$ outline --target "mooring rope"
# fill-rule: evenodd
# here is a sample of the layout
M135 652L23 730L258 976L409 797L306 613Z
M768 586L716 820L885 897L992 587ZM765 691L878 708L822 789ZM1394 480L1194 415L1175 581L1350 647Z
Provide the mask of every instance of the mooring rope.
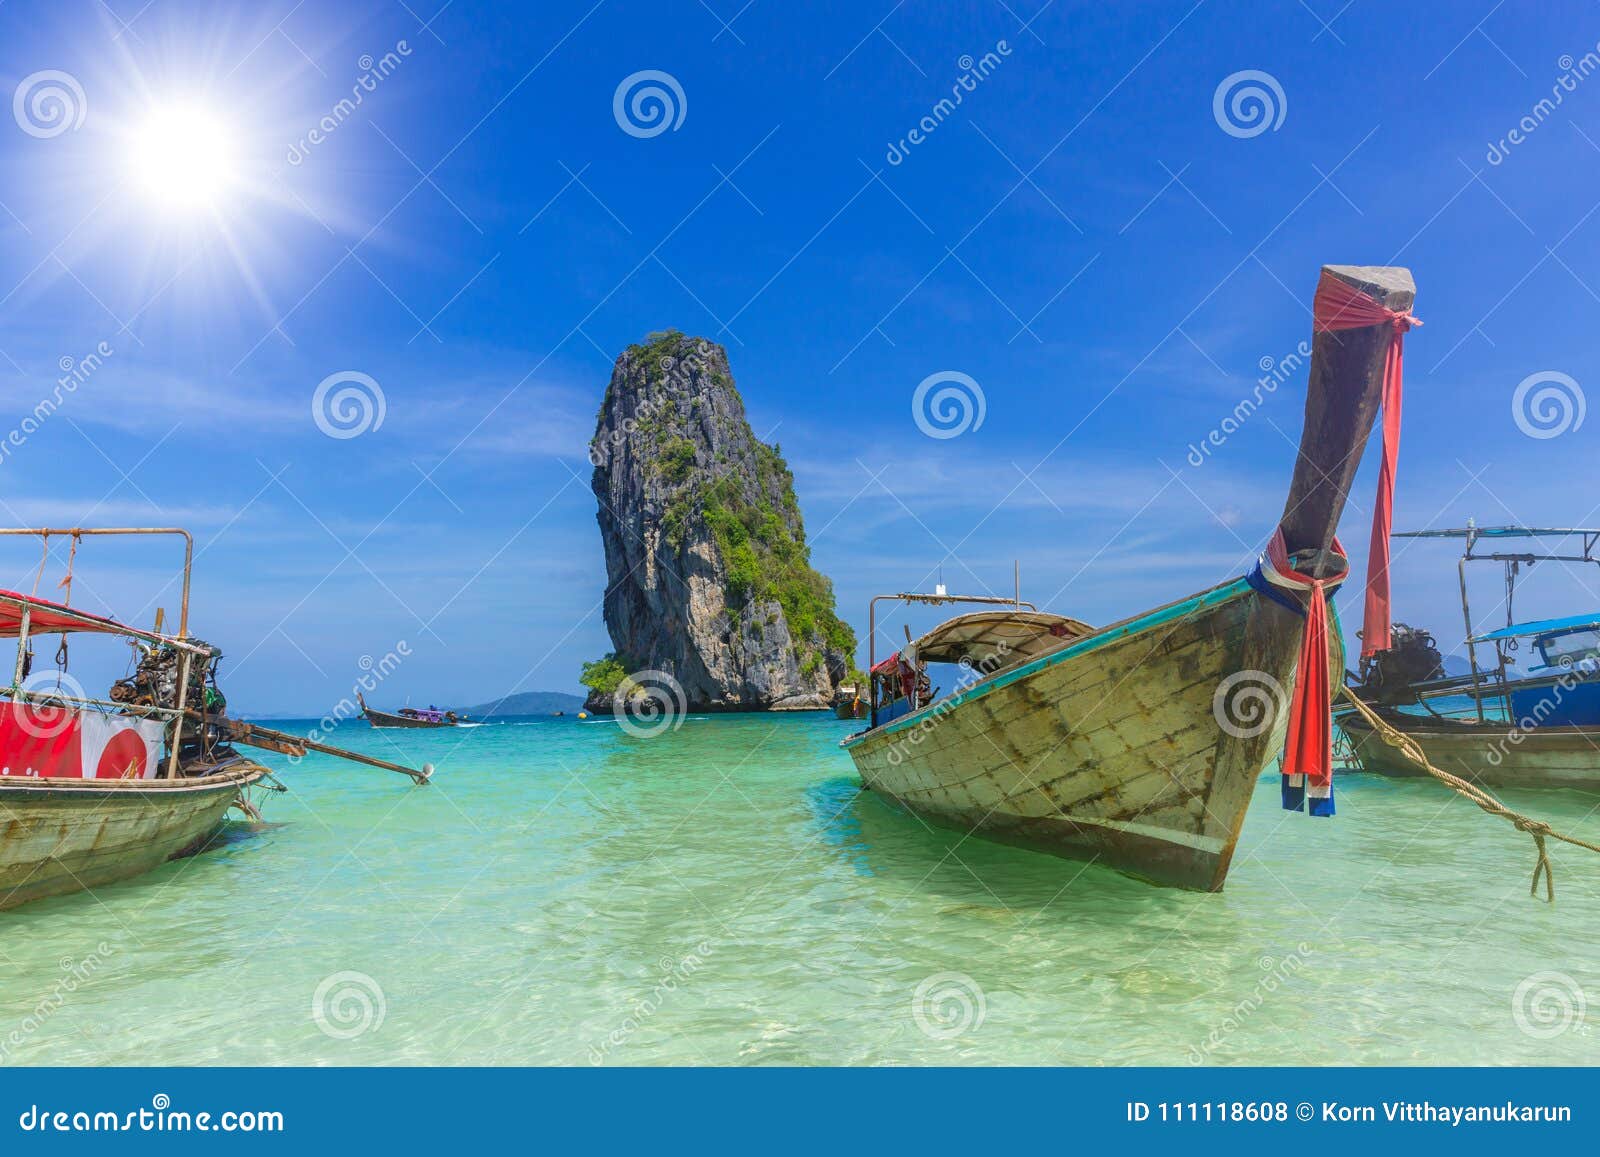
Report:
M1536 897L1541 874L1545 882L1548 902L1554 901L1553 871L1546 847L1546 838L1553 838L1600 854L1600 846L1557 832L1546 823L1529 817L1511 809L1485 790L1432 764L1416 741L1383 720L1346 685L1341 684L1342 692L1382 740L1438 780L1473 802L1484 811L1507 820L1519 831L1529 834L1535 843L1538 855L1529 894Z

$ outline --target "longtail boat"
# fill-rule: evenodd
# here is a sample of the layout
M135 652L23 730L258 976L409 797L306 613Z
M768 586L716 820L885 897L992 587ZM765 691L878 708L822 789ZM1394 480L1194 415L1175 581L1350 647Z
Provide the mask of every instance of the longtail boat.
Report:
M1437 767L1483 787L1563 787L1600 793L1600 613L1526 622L1515 622L1515 597L1520 574L1540 562L1599 564L1600 529L1469 525L1465 527L1396 533L1395 538L1461 540L1465 545L1457 567L1471 673L1447 678L1435 663L1410 661L1401 649L1372 656L1352 684L1385 723L1416 741ZM1399 778L1427 773L1375 733L1371 725L1352 709L1336 715L1360 770ZM1481 632L1476 629L1468 591L1467 563L1498 563L1503 571L1505 626ZM1519 652L1537 660L1515 675ZM1492 647L1493 662L1480 658L1479 647ZM1424 678L1406 678L1417 670Z
M44 897L98 887L148 872L166 861L203 850L235 807L248 819L260 818L250 789L281 790L265 767L237 751L236 742L299 756L311 748L405 774L422 784L433 769L413 770L227 717L215 676L221 651L187 633L193 542L188 532L174 528L0 529L0 535L37 535L48 545L51 536L135 535L181 535L186 543L178 633L146 630L29 594L0 590L0 636L18 640L10 686L0 687L0 910ZM133 674L113 684L105 699L90 698L66 671L34 672L31 639L47 634L112 636L133 643L137 658Z
M865 786L936 825L1077 860L1097 861L1153 882L1207 891L1222 889L1256 781L1289 742L1283 783L1285 806L1332 814L1329 698L1343 671L1342 647L1324 601L1349 568L1334 534L1380 404L1385 403L1385 450L1374 538L1385 546L1368 588L1379 595L1382 629L1387 632L1387 517L1399 431L1399 347L1416 291L1409 270L1393 267L1325 266L1320 275L1304 426L1284 512L1267 552L1253 572L1100 629L1011 599L912 593L878 597L932 606L972 601L1008 606L952 618L882 663L876 660L876 602L870 606L871 727L844 741ZM952 693L934 700L926 665L952 660L961 672Z
M357 697L364 718L375 728L433 728L458 726L469 721L466 716L459 715L453 710L441 710L431 707L424 709L420 708L404 707L393 713L372 709L367 705L359 691Z

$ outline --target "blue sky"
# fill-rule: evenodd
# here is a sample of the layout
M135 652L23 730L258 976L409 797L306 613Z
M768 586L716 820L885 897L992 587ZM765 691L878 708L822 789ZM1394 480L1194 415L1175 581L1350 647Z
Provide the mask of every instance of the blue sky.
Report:
M67 73L68 128L23 102L0 126L0 386L12 426L104 341L112 352L0 464L0 519L8 523L181 523L199 536L194 629L229 652L223 676L236 706L251 712L320 710L402 639L412 652L383 696L469 703L516 689L575 689L580 662L610 649L598 607L605 582L585 448L614 355L649 332L673 326L725 343L757 434L779 441L795 472L817 562L860 631L872 593L932 585L1007 592L1017 557L1026 597L1101 623L1240 573L1276 523L1299 430L1304 374L1297 374L1198 467L1186 460L1275 360L1308 338L1316 269L1325 262L1410 265L1425 327L1411 334L1396 528L1479 522L1595 523L1594 425L1556 416L1556 437L1525 434L1512 400L1530 374L1567 374L1569 399L1596 380L1592 339L1600 309L1600 78L1581 74L1600 37L1595 5L1134 3L702 2L220 4L11 2L0 8L0 82L15 99ZM151 105L202 104L227 129L231 176L210 208L178 210L145 194L127 140ZM141 620L174 600L155 575L173 554L94 543L80 551L74 600ZM1447 648L1460 639L1449 547L1397 550L1396 616L1434 628ZM945 370L968 375L983 392L984 422L954 438L926 437L911 412L917 384ZM318 383L347 371L369 376L383 397L382 425L335 439L312 419ZM675 129L627 132L613 111L618 85L642 70L669 74L683 94ZM1557 613L1600 605L1595 578L1555 566L1535 574L1520 610ZM1273 128L1232 120L1218 87L1241 71L1269 75ZM887 155L988 52L996 63L893 164ZM1364 467L1343 535L1362 566L1376 455ZM6 585L33 582L36 547L0 549ZM1489 151L1526 117L1533 126L1491 162ZM1494 575L1480 587L1486 616L1498 605Z

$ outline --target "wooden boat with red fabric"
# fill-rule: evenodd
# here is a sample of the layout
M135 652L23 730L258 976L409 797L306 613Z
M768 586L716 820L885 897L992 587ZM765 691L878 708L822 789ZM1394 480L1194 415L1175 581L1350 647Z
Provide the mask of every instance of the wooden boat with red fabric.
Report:
M0 637L18 640L10 685L0 687L0 910L48 896L95 888L146 873L168 860L200 851L217 833L231 809L260 818L247 793L270 779L267 769L232 746L239 742L298 756L312 748L340 755L337 749L228 718L214 675L221 651L187 633L192 541L184 530L160 528L0 530L0 535L40 535L48 545L49 537L115 534L182 534L186 544L179 629L175 635L141 629L58 602L0 589ZM111 636L132 643L138 656L133 674L116 682L103 700L89 696L66 670L34 671L31 639L47 634ZM360 755L358 760L403 772L423 783L430 768L418 773Z
M882 663L872 654L872 726L844 741L865 786L938 826L1075 859L1098 862L1159 884L1216 892L1224 885L1252 791L1287 743L1284 805L1331 815L1330 693L1343 673L1342 646L1327 620L1325 598L1348 570L1334 533L1381 401L1390 401L1385 430L1390 448L1398 445L1398 347L1415 293L1410 273L1400 268L1329 266L1322 269L1303 433L1285 508L1269 549L1253 572L1102 628L1034 610L1016 599L975 599L1010 606L952 618ZM928 668L945 662L958 665L953 691L932 701ZM881 596L935 607L970 601L943 593ZM1382 565L1372 586L1386 610ZM1392 489L1393 457L1385 453L1385 474ZM868 638L876 637L876 599Z

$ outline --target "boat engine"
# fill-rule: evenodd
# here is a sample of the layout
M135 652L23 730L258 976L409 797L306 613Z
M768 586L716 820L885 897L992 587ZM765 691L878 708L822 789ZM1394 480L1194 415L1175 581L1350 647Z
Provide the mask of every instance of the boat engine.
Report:
M1417 696L1412 689L1415 684L1442 677L1444 673L1442 657L1431 634L1422 629L1395 622L1391 631L1391 648L1363 659L1358 690L1369 701L1391 706L1414 702Z
M109 697L113 702L134 706L177 707L182 654L168 647L134 643L138 658L131 674L115 682L110 689ZM216 683L216 671L222 657L221 652L212 647L209 658L191 660L188 689L184 698L186 710L202 711L211 715L226 714L226 700ZM225 741L222 731L214 726L185 723L182 745L186 753L197 745L210 749ZM209 646L199 639L190 639L199 646Z

